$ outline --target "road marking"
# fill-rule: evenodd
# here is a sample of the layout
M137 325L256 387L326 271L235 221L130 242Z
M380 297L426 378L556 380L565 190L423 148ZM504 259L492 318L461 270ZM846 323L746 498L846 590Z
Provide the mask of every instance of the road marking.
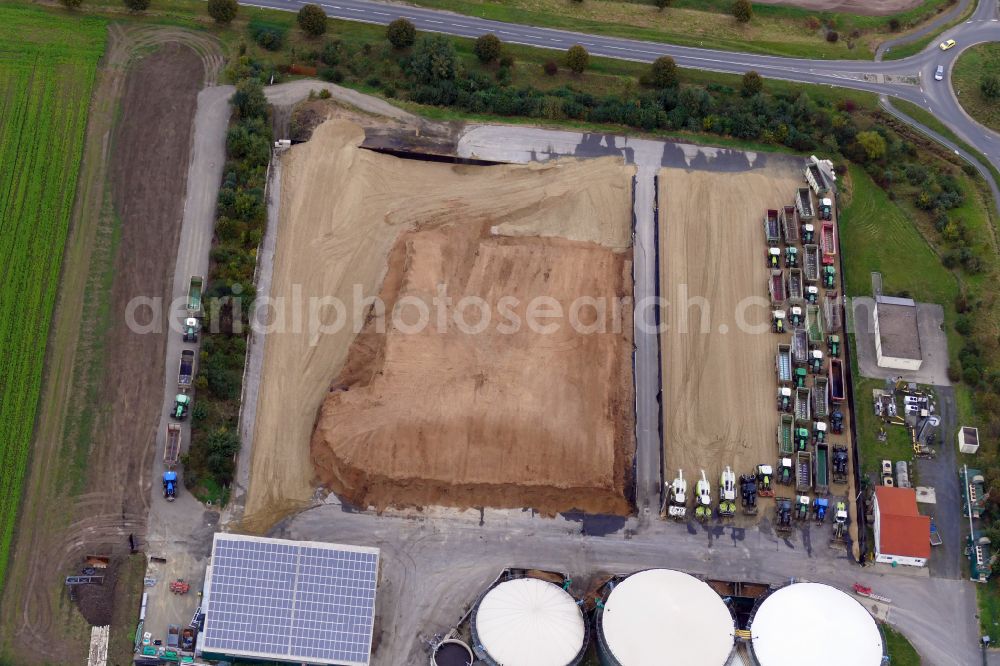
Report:
M424 20L426 23L437 24L443 24L443 21L432 20L430 19L426 19Z
M375 11L374 10L370 13L381 16L390 16L391 14L383 12Z

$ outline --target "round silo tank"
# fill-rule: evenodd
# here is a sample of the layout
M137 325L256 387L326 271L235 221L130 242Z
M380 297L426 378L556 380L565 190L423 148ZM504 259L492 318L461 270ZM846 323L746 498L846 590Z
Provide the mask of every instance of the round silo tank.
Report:
M616 584L597 611L596 630L598 653L604 666L723 666L729 659L734 648L735 621L730 610L717 593L705 582L682 572L664 569L653 569L635 573Z
M532 578L519 578L503 582L493 587L481 597L472 616L471 623L473 648L478 658L490 666L575 666L581 662L587 647L587 629L581 607L563 588L543 580Z
M856 598L836 588L821 583L795 583L774 591L760 602L750 620L751 648L759 666L786 666L805 664L812 666L878 666L883 663L884 643L881 632L874 618Z

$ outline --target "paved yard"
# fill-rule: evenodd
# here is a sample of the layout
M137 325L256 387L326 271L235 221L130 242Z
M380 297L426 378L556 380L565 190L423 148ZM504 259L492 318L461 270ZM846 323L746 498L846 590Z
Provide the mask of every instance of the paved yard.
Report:
M857 350L860 372L865 377L881 379L903 376L906 380L939 386L947 386L951 384L947 376L948 362L947 339L943 328L944 314L941 305L917 303L917 321L923 358L922 368L916 372L910 372L877 366L876 358L874 328L874 299L867 297L853 297L852 303L854 327L857 341Z

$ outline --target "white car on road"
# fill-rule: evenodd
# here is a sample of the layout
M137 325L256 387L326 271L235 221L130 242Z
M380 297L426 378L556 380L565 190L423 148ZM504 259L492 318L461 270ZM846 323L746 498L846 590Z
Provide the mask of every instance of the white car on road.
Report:
M938 65L935 72L934 77L935 80L939 81L943 80L944 76L944 65Z

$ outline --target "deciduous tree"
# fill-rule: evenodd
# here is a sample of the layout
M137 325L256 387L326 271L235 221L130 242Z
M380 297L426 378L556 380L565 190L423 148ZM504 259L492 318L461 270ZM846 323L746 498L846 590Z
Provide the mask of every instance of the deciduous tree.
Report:
M218 24L229 24L235 17L238 10L238 5L237 0L208 0L208 13Z
M763 79L758 72L752 70L745 73L742 78L742 92L744 96L750 97L762 91L763 87Z
M753 13L752 5L750 0L735 0L732 10L733 15L739 23L747 23L752 19Z
M311 37L318 37L325 33L327 29L327 17L325 12L319 5L313 4L306 4L299 10L296 21L305 34Z
M502 46L501 40L495 35L490 33L483 35L476 39L474 46L474 52L478 59L484 64L492 62L496 60L501 56Z
M677 85L677 67L674 59L669 56L663 56L658 58L652 63L649 74L649 84L657 88L667 88Z
M393 21L388 25L386 35L388 40L393 47L397 49L404 49L413 45L416 37L416 30L413 23L404 18L400 18Z
M589 54L585 48L581 45L577 44L568 48L566 56L566 65L572 71L577 74L581 73L589 66Z

